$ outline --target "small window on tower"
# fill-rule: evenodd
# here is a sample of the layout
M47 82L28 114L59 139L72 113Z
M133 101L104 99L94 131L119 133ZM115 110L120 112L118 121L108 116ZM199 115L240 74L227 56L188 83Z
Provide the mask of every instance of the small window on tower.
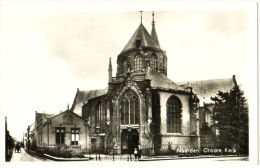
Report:
M136 47L136 48L140 48L141 44L141 39L137 39L135 43Z

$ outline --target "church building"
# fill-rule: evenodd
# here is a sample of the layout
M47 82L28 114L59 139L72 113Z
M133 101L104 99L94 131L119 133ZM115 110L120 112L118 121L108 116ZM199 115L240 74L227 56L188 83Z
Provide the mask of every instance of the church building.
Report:
M116 76L112 76L112 69L111 58L109 59L108 76L108 87L103 90L89 91L84 93L78 89L71 110L76 113L82 109L82 117L88 122L89 128L88 136L90 140L89 147L92 151L98 149L104 153L110 153L114 149L118 154L133 153L135 148L142 149L143 152L152 154L161 153L169 149L169 145L173 149L179 147L200 149L199 122L199 99L190 86L177 84L167 77L167 56L165 51L161 48L155 27L154 15L153 13L152 29L150 34L142 23L142 21L126 45L117 57L117 61Z

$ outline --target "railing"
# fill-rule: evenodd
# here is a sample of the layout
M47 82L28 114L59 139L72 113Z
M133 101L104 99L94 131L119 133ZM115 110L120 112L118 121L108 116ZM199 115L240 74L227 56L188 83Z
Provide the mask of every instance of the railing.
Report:
M120 154L116 149L112 149L104 151L105 150L99 150L98 148L94 148L87 150L80 147L75 151L72 150L73 147L63 146L54 146L37 147L36 152L43 155L45 153L53 156L67 158L73 157L79 158L83 158L83 157L91 159L89 160L100 161L137 161L140 159L164 158L185 157L195 157L199 155L220 155L231 154L229 153L219 152L216 148L216 152L211 152L211 149L208 149L208 151L206 151L202 149L198 149L185 144L170 144L162 145L159 147L155 147L155 151L153 147L149 146L142 146L142 148L138 151L140 155L140 158L135 158L134 154Z

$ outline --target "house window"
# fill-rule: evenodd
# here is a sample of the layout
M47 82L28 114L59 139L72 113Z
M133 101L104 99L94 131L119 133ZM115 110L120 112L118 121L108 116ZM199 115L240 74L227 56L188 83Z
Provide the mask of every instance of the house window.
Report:
M78 128L71 128L71 145L78 145L79 139L79 133L80 129Z
M138 54L135 58L135 70L142 70L143 68L143 61L141 57L142 56Z
M120 104L121 123L122 125L135 124L139 124L139 111L140 107L139 106L139 100L136 94L131 90L127 90L121 99Z
M56 144L60 144L58 145L64 144L65 140L65 128L63 127L57 127L55 128L56 136Z
M182 121L181 123L182 111L182 106L180 101L177 97L173 96L169 98L167 102L167 132L170 133L181 133L181 127Z

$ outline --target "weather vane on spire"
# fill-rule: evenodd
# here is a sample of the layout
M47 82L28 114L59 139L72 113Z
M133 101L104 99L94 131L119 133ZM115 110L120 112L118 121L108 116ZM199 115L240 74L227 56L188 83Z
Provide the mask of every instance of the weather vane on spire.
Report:
M152 25L154 26L155 25L154 18L154 11L152 11Z
M144 11L138 11L140 12L141 20L141 25L142 23L142 12Z

